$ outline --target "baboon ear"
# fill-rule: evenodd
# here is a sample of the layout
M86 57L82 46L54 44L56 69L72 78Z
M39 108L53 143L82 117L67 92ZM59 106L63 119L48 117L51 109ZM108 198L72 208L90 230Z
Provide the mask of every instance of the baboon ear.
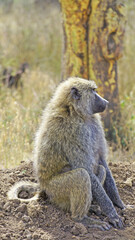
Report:
M77 88L76 87L72 87L71 90L71 95L73 99L79 100L81 97L81 96Z

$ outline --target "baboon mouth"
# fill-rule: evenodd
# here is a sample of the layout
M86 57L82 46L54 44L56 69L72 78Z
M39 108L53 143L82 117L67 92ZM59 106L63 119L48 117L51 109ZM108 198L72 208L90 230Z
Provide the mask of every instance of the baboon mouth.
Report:
M103 112L106 108L106 105L101 105L103 106L99 106L99 112Z
M106 108L106 104L102 105L97 106L97 107L94 111L94 113L98 113L103 112Z
M106 109L106 105L107 106L109 102L105 99L100 96L96 93L95 94L95 111L93 112L98 113L102 112Z

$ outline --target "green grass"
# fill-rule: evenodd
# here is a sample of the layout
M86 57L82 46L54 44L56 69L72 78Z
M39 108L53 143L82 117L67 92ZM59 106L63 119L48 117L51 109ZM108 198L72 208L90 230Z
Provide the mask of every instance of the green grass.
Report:
M27 1L21 1L21 4L16 4L20 2L15 0L11 10L0 5L0 60L1 70L5 67L12 67L15 72L22 62L28 62L30 67L24 75L22 79L23 83L23 88L15 89L8 89L1 84L0 89L0 168L7 167L14 167L23 160L32 157L33 143L34 135L40 121L40 117L43 109L50 98L57 85L60 80L62 43L61 42L61 25L60 12L56 7L48 6L45 9L34 7L30 3L26 4ZM117 136L117 141L116 152L111 151L110 160L114 161L115 158L123 160L133 160L135 145L135 91L134 60L134 51L135 47L134 34L135 26L134 28L135 17L134 12L135 8L135 4L133 0L127 3L127 21L123 58L118 63L119 88L121 105L121 133L123 136L123 142L126 143L126 149L122 149L122 145L119 136Z

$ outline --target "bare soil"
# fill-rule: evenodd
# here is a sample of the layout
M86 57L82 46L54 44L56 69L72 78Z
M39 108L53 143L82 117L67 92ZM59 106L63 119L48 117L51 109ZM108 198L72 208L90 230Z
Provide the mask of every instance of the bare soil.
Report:
M38 201L34 201L27 203L21 202L18 200L7 200L7 193L12 184L16 183L15 182L23 180L35 182L35 178L33 172L31 163L22 162L20 166L14 169L0 170L0 239L5 240L15 239L20 240L29 240L33 239L54 240L52 239L63 240L61 239L70 240L74 239L77 240L93 240L97 239L104 240L135 240L135 168L135 163L130 163L126 164L122 163L109 164L118 187L121 197L125 204L129 204L134 206L133 208L129 207L125 210L122 211L118 209L117 210L123 219L125 225L124 229L120 230L116 229L112 227L109 231L102 231L86 227L80 223L73 222L70 218L70 214L66 213L49 203L48 199L41 197ZM99 218L106 221L105 215L96 216L93 212L92 217L95 218Z

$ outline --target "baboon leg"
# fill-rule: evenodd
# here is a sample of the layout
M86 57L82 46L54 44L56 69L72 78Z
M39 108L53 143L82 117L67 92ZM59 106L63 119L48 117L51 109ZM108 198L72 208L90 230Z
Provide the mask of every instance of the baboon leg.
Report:
M91 184L89 175L85 169L79 168L62 174L56 175L58 176L53 177L47 185L45 190L51 201L58 205L60 207L66 210L70 210L73 219L75 219L79 220L83 219L86 214L87 216L87 213L91 204L92 195L91 190Z
M98 171L97 176L102 185L104 185L104 184L106 177L106 170L104 166L100 165L98 167Z
M62 208L71 212L72 219L76 221L82 222L82 223L91 227L98 228L101 230L106 230L110 229L110 225L108 223L96 220L97 219L91 219L91 218L87 216L88 211L90 207L92 198L91 185L91 183L89 175L86 170L82 168L80 168L64 173L60 174L52 178L46 186L45 190L51 201L61 208Z
M105 160L101 158L100 161L100 162L104 167L106 171L106 176L104 184L104 188L107 194L113 203L113 204L122 209L126 207L125 206L120 197L119 194L115 181L109 168Z
M98 167L96 176L97 176L102 185L104 185L105 180L106 176L106 171L104 167L105 166L99 165ZM99 206L94 202L91 203L93 204L91 204L89 212L93 213L93 212L98 216L102 215L101 214L101 210Z

